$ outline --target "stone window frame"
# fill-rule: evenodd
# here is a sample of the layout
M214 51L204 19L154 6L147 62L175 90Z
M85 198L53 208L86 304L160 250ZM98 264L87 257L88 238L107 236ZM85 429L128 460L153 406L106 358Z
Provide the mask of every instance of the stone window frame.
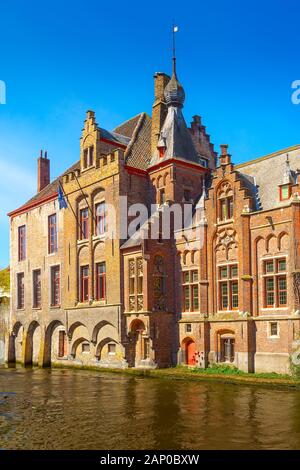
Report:
M239 280L239 263L234 261L226 263L221 263L217 265L217 300L218 312L229 312L238 311L240 304L239 289L240 285ZM223 309L222 296L221 291L222 287L226 282L227 289L227 297L228 307ZM233 297L237 295L238 302L237 306L233 307ZM226 277L222 277L221 272L223 268L227 268ZM232 289L233 284L237 284L237 293L234 293ZM237 274L232 276L232 269L237 267Z
M42 272L41 268L36 268L32 270L32 308L35 309L41 309L42 307ZM38 299L38 293L37 286L38 288L38 283L36 283L36 276L39 272L40 277L39 286L39 302Z
M144 305L143 286L144 278L144 274L143 257L141 256L131 257L128 260L128 289L129 311L132 312L139 312L143 311Z
M262 258L262 287L263 309L265 310L284 309L288 308L288 259L287 255L278 255L278 256ZM267 303L267 293L266 284L268 279L273 279L273 291L268 292L273 292L274 296L274 303L269 305ZM286 288L280 291L284 291L285 291L286 295L286 304L279 304L279 294L280 292L279 286L279 282L281 278L285 278ZM285 260L286 266L286 270L279 270L279 264L281 260ZM269 262L273 262L273 271L267 271L267 266Z
M273 339L279 339L280 337L280 322L271 320L272 321L268 321L267 326L267 334L268 338ZM277 326L277 333L276 335L272 334L272 324L276 324Z
M182 307L182 313L199 313L200 309L200 300L199 277L199 269L194 267L195 268L187 268L182 271L182 294L183 298ZM197 287L198 293L198 308L194 308L194 288ZM186 310L185 293L187 289L189 293L189 308ZM197 273L197 278L195 281L193 278L194 273ZM188 272L188 281L185 277Z

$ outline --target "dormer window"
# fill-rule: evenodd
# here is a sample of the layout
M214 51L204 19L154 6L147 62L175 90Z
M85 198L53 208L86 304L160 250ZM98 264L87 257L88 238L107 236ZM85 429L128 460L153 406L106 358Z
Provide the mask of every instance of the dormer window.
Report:
M94 165L94 146L92 146L85 149L84 148L83 159L84 168L86 168L90 167Z
M165 153L165 147L159 147L158 149L159 153L159 157L162 158L164 157Z
M280 201L288 200L290 198L291 194L291 189L290 184L280 185L279 191Z

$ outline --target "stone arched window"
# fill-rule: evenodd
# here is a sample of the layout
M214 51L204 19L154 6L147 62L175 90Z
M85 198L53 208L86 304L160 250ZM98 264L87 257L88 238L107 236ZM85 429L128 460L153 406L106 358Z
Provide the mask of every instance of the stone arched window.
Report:
M226 181L221 184L221 185L218 192L218 202L217 206L218 214L218 219L221 221L229 220L233 218L234 205L233 202L233 191L231 185Z
M162 311L166 310L166 271L164 258L160 255L156 255L154 258L154 270L153 281L154 303L154 309L157 311Z

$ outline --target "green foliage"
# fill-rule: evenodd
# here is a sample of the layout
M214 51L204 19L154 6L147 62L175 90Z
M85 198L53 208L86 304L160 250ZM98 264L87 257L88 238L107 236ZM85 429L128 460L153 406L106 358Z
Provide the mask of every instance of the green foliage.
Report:
M4 268L6 269L0 270L0 288L7 292L10 290L10 272L8 268Z

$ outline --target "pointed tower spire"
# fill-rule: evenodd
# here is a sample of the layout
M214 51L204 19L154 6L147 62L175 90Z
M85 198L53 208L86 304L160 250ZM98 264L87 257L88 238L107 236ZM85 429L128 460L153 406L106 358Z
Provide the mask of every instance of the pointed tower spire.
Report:
M172 76L164 90L164 99L167 106L167 114L159 135L156 150L152 155L150 166L164 160L175 158L193 162L199 164L199 156L194 145L191 135L186 125L182 111L183 106L185 99L185 92L177 77L176 68L175 34L178 30L178 27L173 25L173 41Z

